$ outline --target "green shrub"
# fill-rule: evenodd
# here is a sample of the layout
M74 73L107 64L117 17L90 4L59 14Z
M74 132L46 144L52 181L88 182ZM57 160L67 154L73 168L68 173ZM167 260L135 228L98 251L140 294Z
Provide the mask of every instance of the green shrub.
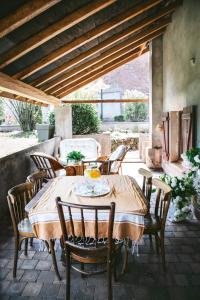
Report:
M140 121L147 121L148 117L148 105L143 103L127 103L125 107L125 116L126 120L135 122Z
M119 122L121 122L125 121L124 115L118 115L114 117L114 121Z
M55 112L53 111L52 110L49 114L49 124L53 126L55 126Z
M84 134L97 133L99 132L100 124L100 120L99 120L97 112L94 105L92 104L73 104L72 107L72 126L73 134Z

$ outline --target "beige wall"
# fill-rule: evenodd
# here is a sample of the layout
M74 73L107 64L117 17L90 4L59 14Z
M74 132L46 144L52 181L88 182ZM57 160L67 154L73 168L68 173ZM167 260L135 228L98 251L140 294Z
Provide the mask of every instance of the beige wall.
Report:
M180 110L185 106L196 105L198 110L197 115L197 145L200 145L200 0L184 0L182 5L177 9L172 18L172 22L167 29L163 39L163 105L164 111ZM193 66L190 60L192 57L196 57L197 61Z

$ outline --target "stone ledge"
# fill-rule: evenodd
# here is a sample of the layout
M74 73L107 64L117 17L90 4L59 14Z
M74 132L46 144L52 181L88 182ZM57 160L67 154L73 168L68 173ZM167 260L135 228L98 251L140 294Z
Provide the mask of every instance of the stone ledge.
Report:
M173 162L162 161L162 167L165 173L171 176L183 176L185 172L185 170L183 166L182 167L182 163L181 161Z

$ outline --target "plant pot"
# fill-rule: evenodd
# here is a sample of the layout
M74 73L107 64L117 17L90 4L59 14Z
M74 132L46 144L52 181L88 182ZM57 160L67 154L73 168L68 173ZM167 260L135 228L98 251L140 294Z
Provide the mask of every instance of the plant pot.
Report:
M197 201L197 197L195 196L193 196L191 200L192 204L193 213L197 220L200 220L200 205L198 205Z
M81 163L81 161L79 160L72 159L68 159L67 161L68 165L80 165Z
M43 141L53 138L55 129L55 126L54 126L47 124L38 124L37 123L36 128L38 135L38 139L39 141Z

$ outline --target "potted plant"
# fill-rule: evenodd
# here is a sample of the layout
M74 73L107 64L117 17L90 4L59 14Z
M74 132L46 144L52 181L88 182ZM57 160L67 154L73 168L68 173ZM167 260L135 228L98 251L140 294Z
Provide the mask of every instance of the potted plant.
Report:
M70 152L69 152L66 158L67 158L67 162L70 164L76 165L74 164L80 164L80 162L86 157L79 151L72 151Z
M55 129L55 114L53 111L49 113L48 121L49 121L48 123L38 124L36 126L37 131L38 135L38 140L40 141L44 141L53 138Z

